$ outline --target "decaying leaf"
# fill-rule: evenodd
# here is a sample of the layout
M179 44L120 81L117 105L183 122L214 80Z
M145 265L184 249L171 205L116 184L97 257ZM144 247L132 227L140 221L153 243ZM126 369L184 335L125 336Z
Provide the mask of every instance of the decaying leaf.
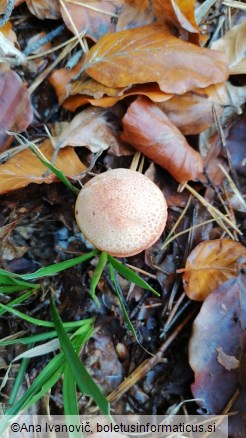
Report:
M39 184L44 183L50 183L57 181L57 177L52 173L47 173L47 167L41 163L41 161L27 148L26 150L22 151L11 158L5 163L0 165L0 194L1 194L24 187L31 183L35 183ZM60 150L55 161L55 166L64 172L66 176L76 179L86 168L82 162L79 159L72 147L67 147ZM49 140L46 140L40 148L41 151L49 161L52 159L54 153L54 149Z
M0 98L1 102L0 111L0 150L6 149L11 141L10 137L6 133L7 130L18 132L20 132L26 129L32 121L33 115L31 105L29 92L23 84L21 78L12 70L5 71L0 70Z
M90 151L94 153L108 149L110 147L117 147L117 140L112 128L107 120L107 114L105 110L98 108L94 108L90 107L77 114L72 120L69 125L58 138L55 139L56 147L63 148L68 145L73 146L84 146L90 149Z
M85 31L87 36L91 37L95 42L106 33L109 32L113 32L115 29L115 25L111 19L115 15L117 11L117 1L92 1L77 0L75 4L68 2L64 2L66 12L62 6L61 8L61 12L64 22L68 28L71 32L75 33L74 25L78 33Z
M227 67L222 53L200 47L182 40L172 35L168 26L153 24L147 26L104 35L90 50L85 57L84 69L89 76L103 84L115 88L119 88L135 84L140 84L152 82L157 82L161 90L168 93L182 94L195 88L203 88L211 84L222 82L228 77Z
M244 438L246 434L246 425L244 416L245 412L246 388L246 358L245 354L246 336L246 313L245 302L246 276L241 273L238 277L232 278L221 285L208 296L204 302L198 315L193 324L193 333L190 340L189 351L189 356L190 364L195 374L195 381L192 386L193 397L204 400L198 403L207 410L208 414L220 414L230 400L237 389L239 389L239 396L229 411L238 413L229 418L229 435L235 438ZM234 358L234 363L239 366L225 367L225 355L222 363L218 358L218 351L223 351L226 356Z
M59 0L26 0L26 3L31 13L38 17L40 19L57 19L61 18L61 16Z
M185 138L181 133L170 121L161 109L144 97L138 97L129 107L122 121L124 130L121 136L121 140L125 141L165 169L179 182L196 179L201 175L203 168L203 162L200 154L193 149L187 142Z
M223 283L229 279L237 276L239 267L246 262L246 248L239 242L228 239L218 239L200 243L190 254L187 259L183 276L183 283L185 291L189 298L198 301L203 300Z
M124 1L120 10L119 17L116 29L118 31L147 25L152 23L155 21L155 17L153 11L152 5L151 5L149 0L124 0Z
M212 46L213 49L221 51L225 53L227 57L229 65L230 74L246 74L246 21L243 21L242 23L233 27L228 31L226 33L224 37L214 42Z

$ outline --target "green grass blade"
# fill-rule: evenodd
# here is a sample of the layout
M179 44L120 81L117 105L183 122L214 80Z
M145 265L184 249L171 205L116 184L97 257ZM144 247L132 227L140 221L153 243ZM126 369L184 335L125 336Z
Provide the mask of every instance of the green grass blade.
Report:
M31 343L33 343L42 342L52 338L57 337L57 332L54 330L48 332L35 335L29 336L22 338L13 339L13 340L0 341L0 346L3 346L19 344L27 345ZM78 330L72 336L72 337L84 332L86 333L86 336L88 336L88 331L91 330L91 327L94 321L93 317L88 319L80 321L76 321L76 324L80 323L80 326ZM65 322L64 324L65 324L64 328L66 332L70 332L71 331L75 328L79 326L78 325L71 327L67 327ZM91 332L90 334L89 338L91 336Z
M159 296L161 295L145 281L140 277L133 271L114 258L112 256L108 255L108 259L114 268L116 270L125 278L129 281L134 283L139 286L150 291L156 295Z
M64 414L67 415L78 415L78 406L77 402L76 385L76 381L67 363L64 370L63 385L63 392L64 410Z
M12 307L21 303L30 297L33 293L32 289L31 291L28 291L10 302L7 306L8 308L12 309ZM0 304L1 307L2 305L2 310L0 307L0 316L4 314L6 311L10 311L3 308L5 306Z
M101 390L94 381L83 364L79 359L65 331L61 320L54 303L53 297L51 295L50 302L51 308L51 312L55 326L63 351L65 357L78 386L82 392L92 397L103 414L109 414L109 403L104 395Z
M12 391L9 400L9 405L13 405L17 396L19 390L25 374L29 362L29 358L24 358L21 363ZM29 349L31 349L32 348L34 344L29 345Z
M26 280L30 280L39 278L56 274L66 269L70 268L87 260L95 256L99 252L96 250L94 250L86 254L76 257L72 259L68 260L55 264L45 267L41 268L37 271L31 274L26 274L22 275L22 278Z
M26 289L30 289L30 287L26 287L15 285L7 285L5 286L0 286L0 294L10 294L16 292L22 291Z
M19 275L21 274L17 274L3 270L0 269L0 274L7 274L12 278L16 280L17 279L31 280L52 275L54 275L64 270L74 266L87 260L93 257L98 254L98 250L93 250L88 253L81 256L76 257L72 259L61 262L45 267L41 268L35 272L34 273ZM32 286L38 287L37 286L30 283L25 283Z
M101 252L98 263L94 271L93 275L91 279L90 286L91 295L94 301L98 307L100 307L100 303L95 294L96 288L106 264L108 259L108 257L107 253L103 252Z
M49 321L42 320L35 318L34 318L8 306L9 305L4 305L0 303L0 309L2 308L18 317L26 321L27 322L40 326L45 327L54 327L54 323ZM64 323L64 327L70 327L68 328L78 327L81 325L81 321L73 321L71 322L66 322Z
M129 329L134 336L137 341L137 335L134 327L129 317L126 309L121 296L120 292L118 288L117 282L114 271L114 268L110 261L109 265L109 269L111 281L113 282L115 289L122 311L123 314Z
M46 394L62 375L64 368L64 354L60 353L52 359L45 367L27 390L23 396L11 407L6 411L6 415L17 415L21 411L28 408L34 403L41 397Z
M78 195L79 191L75 186L73 186L61 170L55 167L41 152L37 146L33 143L29 141L23 136L21 134L17 134L13 132L9 133L14 136L20 144L28 146L29 148L45 166L53 172L61 182L62 182L76 195Z

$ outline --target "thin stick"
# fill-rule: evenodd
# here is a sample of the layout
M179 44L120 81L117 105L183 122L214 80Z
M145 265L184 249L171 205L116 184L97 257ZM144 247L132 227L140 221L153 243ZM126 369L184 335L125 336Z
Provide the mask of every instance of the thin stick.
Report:
M149 276L147 277L152 278L156 280L157 278L157 276L150 273L146 271L136 267L132 265L126 263L126 266L135 271L142 274L142 275Z
M182 188L186 188L200 201L203 206L205 206L211 215L218 223L230 236L234 241L234 237L225 225L222 223L220 219L216 219L222 215L222 220L228 225L235 230L238 234L242 235L242 233L234 223L226 216L221 214L221 213L217 208L213 206L205 199L194 189L186 182L185 182Z
M68 40L44 52L28 56L27 58L26 56L26 60L30 60L35 59L42 57L43 57L52 53L62 48L72 42L79 39L78 38L75 34L75 36ZM85 31L83 31L80 35L82 38L85 34Z
M170 231L168 235L161 248L162 249L163 249L168 245L170 238L170 237L175 231L178 226L185 215L189 207L192 197L191 195L188 199L188 200L183 211L174 225ZM172 238L171 240L173 240Z
M63 1L64 0L59 0L60 3L71 24L74 32L78 39L80 43L82 49L84 53L87 53L89 51L88 47L87 42L82 39L78 30L71 16L71 15L68 10Z
M224 165L219 164L219 166L222 171L226 177L231 188L234 193L239 200L246 209L246 203L243 197L238 189L236 185L226 170L223 166Z

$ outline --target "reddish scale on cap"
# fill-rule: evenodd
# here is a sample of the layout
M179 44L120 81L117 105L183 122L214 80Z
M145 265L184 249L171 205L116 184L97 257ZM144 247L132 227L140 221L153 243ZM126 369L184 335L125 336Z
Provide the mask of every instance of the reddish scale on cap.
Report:
M145 176L138 172L127 169L118 168L98 175L88 182L79 193L76 203L75 213L77 222L80 229L88 240L98 249L117 257L126 257L134 255L150 247L158 240L164 229L167 217L167 207L165 199L159 188L150 180Z

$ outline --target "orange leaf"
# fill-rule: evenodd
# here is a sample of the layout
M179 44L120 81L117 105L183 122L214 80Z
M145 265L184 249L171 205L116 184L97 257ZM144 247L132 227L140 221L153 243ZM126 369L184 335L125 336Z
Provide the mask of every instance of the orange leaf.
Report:
M193 149L187 142L185 138L178 129L174 126L163 112L154 104L142 97L138 97L129 107L127 112L122 121L124 130L120 138L133 146L142 153L165 169L179 182L181 182L192 179L197 179L201 173L203 168L203 162L200 154Z
M119 88L135 84L140 84L152 82L157 82L161 90L167 93L182 94L195 88L203 88L214 83L223 82L228 75L223 53L200 47L177 38L171 34L169 28L161 25L154 24L147 26L104 35L92 48L85 57L84 69L88 75L97 81L110 87Z
M199 28L196 23L194 14L195 6L195 0L153 0L153 8L158 21L161 22L169 22L173 24L177 27L185 30L196 35L191 36L193 42L199 42Z
M55 71L50 75L49 80L49 81L54 88L60 104L61 103L68 97L69 97L70 93L67 86L76 75L81 71L82 65L82 61L79 61L77 65L69 71L67 68L62 68Z
M50 183L57 181L57 177L52 173L48 173L47 167L41 163L41 162L29 149L25 149L11 158L5 163L0 165L0 194L4 193L24 187L31 183L35 183L39 184L44 183ZM55 162L55 166L64 172L66 176L76 179L77 176L87 169L79 159L72 147L68 147L59 151L57 158ZM49 140L46 140L40 148L41 151L50 162L54 153L54 149Z
M83 95L78 95L72 96L65 100L63 106L67 109L71 111L75 111L78 107L87 103L90 103L95 106L104 107L108 107L112 106L119 101L129 96L139 95L143 95L149 97L152 101L157 102L162 102L170 99L173 95L162 92L159 88L157 84L153 84L149 83L151 84L136 85L127 90L121 95L113 97L104 95L103 97L97 99L89 96Z
M203 300L213 291L218 288L221 284L238 275L238 269L240 264L246 262L246 249L241 243L228 239L219 239L200 243L190 254L186 261L185 272L183 275L183 282L185 291L189 298L195 300Z
M115 25L111 19L117 12L117 1L95 1L77 0L77 3L82 3L79 5L66 2L65 6L76 28L79 33L86 29L86 35L90 37L96 42L101 36L110 31L115 31ZM61 13L65 24L70 31L74 33L74 28L66 12L62 6L61 8Z
M12 70L0 71L0 100L1 104L0 111L0 150L6 149L9 144L9 137L5 131L10 130L17 132L20 132L26 129L31 122L33 117L32 109L31 107L29 91L24 86L20 77Z
M173 124L185 135L192 135L200 133L209 127L214 123L213 107L213 103L206 94L201 95L193 92L190 92L183 95L176 95L169 100L159 104L158 106L163 110ZM220 107L217 108L220 114Z

